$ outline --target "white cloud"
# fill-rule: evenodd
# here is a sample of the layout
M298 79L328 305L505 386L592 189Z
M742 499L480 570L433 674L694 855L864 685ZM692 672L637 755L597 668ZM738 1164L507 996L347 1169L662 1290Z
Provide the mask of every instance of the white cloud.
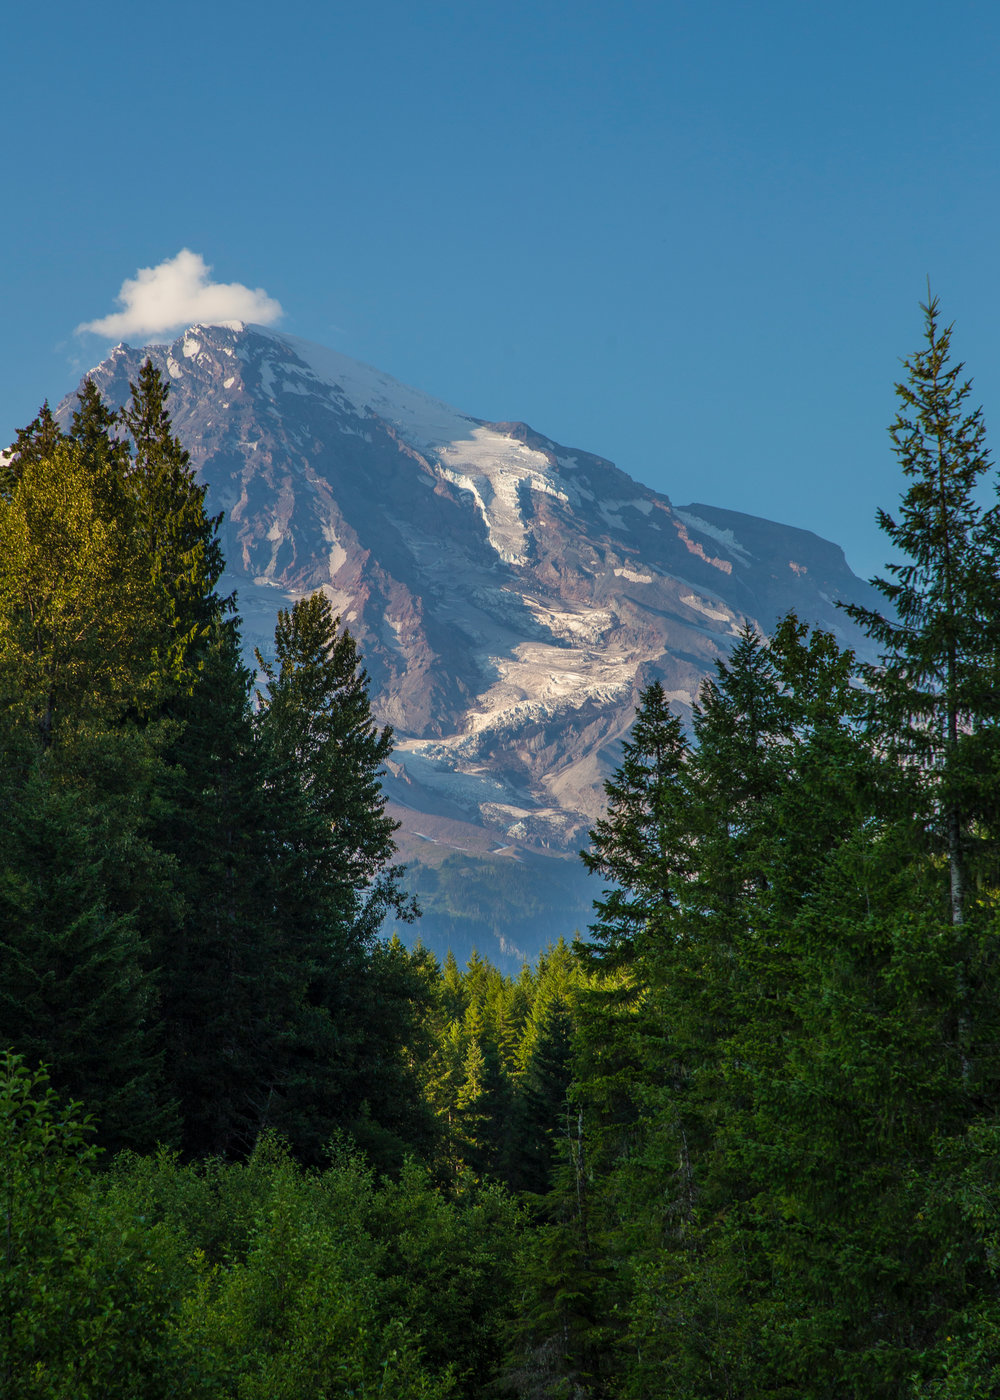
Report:
M125 280L116 299L122 309L77 327L77 333L89 332L111 338L146 338L185 327L193 323L214 324L230 321L248 321L269 325L283 314L280 304L260 288L253 290L239 283L224 284L209 281L210 268L199 254L183 248L174 258L165 260L156 267L139 269L135 278Z

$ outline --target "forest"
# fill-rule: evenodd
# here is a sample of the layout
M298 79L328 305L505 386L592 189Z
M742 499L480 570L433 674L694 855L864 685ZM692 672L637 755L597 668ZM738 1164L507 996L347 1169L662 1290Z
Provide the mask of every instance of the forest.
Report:
M935 300L927 298L921 347L905 361L891 441L904 479L898 509L879 518L895 561L878 581L884 612L847 606L880 652L872 665L790 615L768 637L747 623L684 723L655 681L646 687L583 860L596 892L589 930L561 938L513 977L472 954L462 966L380 931L420 917L396 855L379 779L393 736L375 723L362 657L321 593L279 614L273 659L245 665L236 601L222 596L219 529L169 419L169 387L147 362L122 409L107 406L88 380L65 431L45 406L0 463L0 1397L54 1400L323 1400L378 1396L385 1400L985 1400L1000 1393L1000 506L983 423Z

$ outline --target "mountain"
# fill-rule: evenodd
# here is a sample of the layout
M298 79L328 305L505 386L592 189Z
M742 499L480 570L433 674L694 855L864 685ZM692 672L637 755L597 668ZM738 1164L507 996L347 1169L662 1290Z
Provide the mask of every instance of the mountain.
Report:
M591 896L574 857L603 806L603 779L616 767L640 689L657 677L680 710L688 712L702 680L748 618L766 631L789 609L863 650L865 639L835 605L838 599L873 602L872 590L853 575L838 547L809 532L699 503L678 507L601 457L558 444L521 422L483 422L334 351L260 327L234 324L193 327L168 346L118 347L91 374L109 403L121 404L147 355L170 379L173 424L208 489L209 507L223 512L228 587L237 589L247 645L271 649L276 611L311 590L324 589L362 647L377 716L395 729L396 749L386 782L405 858L418 863L415 879L430 913L420 930L425 942L533 954L544 939L586 924Z

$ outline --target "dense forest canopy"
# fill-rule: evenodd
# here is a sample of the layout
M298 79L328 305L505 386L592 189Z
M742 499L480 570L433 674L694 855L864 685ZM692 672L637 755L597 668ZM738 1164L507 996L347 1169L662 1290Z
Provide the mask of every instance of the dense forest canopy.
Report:
M1000 967L1000 509L981 503L992 470L982 422L934 300L927 302L922 348L907 361L891 438L905 478L899 511L880 518L898 559L877 582L885 610L851 609L882 649L881 664L862 666L830 636L789 615L768 638L747 626L702 690L687 730L656 683L646 687L584 861L598 888L590 933L508 978L474 954L464 966L378 936L383 916L415 917L378 780L393 737L375 725L357 647L319 594L283 613L257 689L242 659L235 603L220 596L219 533L168 418L168 387L148 364L117 411L86 385L67 433L44 407L0 468L0 1042L10 1047L0 1066L0 1391L12 1397L546 1397L582 1400L956 1400L1000 1391Z

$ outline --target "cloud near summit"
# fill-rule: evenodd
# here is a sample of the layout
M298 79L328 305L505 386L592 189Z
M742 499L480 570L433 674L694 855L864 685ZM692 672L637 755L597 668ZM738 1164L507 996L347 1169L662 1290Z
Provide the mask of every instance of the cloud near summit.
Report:
M145 338L180 329L193 323L210 324L237 320L269 325L283 314L280 304L259 288L253 290L239 283L219 283L208 280L211 269L200 255L184 248L174 257L150 268L139 268L135 277L124 281L116 299L121 309L77 327L77 333L89 332L111 338Z

